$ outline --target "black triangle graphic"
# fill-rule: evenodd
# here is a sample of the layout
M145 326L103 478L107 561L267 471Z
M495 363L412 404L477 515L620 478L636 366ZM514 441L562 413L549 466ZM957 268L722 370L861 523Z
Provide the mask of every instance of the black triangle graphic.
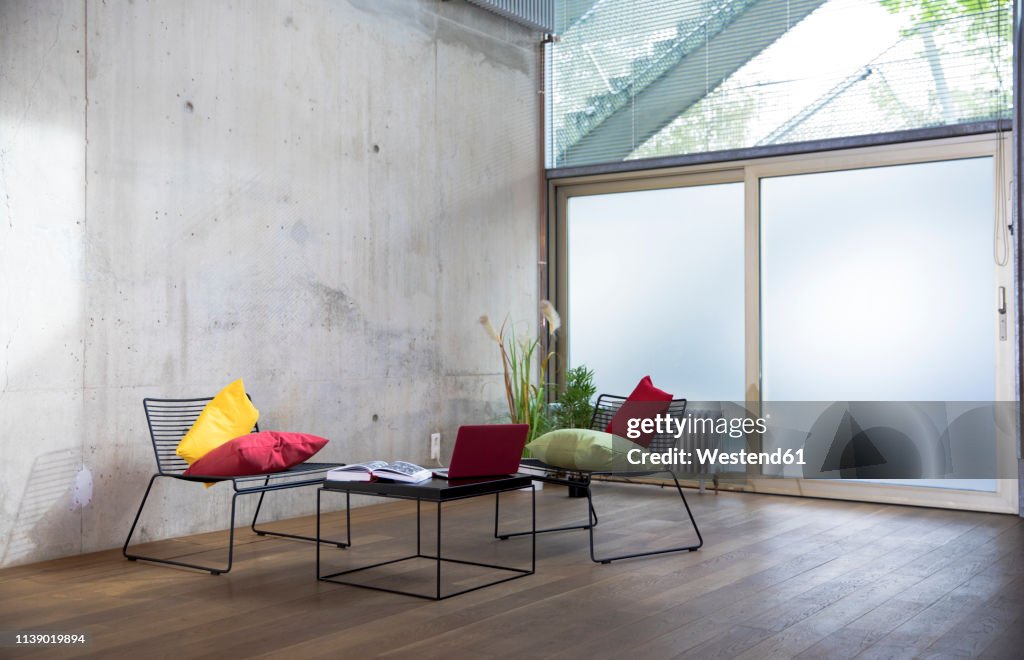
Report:
M840 470L854 470L858 468L884 464L887 462L881 453L849 413L845 411L837 427L832 443L821 467L821 472Z

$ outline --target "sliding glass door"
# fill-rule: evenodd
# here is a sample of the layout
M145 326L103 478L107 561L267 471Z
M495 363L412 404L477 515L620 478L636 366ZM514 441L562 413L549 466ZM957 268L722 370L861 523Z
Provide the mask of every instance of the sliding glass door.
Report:
M739 469L747 490L1015 512L1017 485L1014 478L1019 431L1015 420L997 419L991 433L961 432L958 440L948 426L963 413L965 402L1016 402L1013 256L1007 224L1009 160L1004 136L993 135L682 168L677 171L561 181L555 187L555 229L549 259L559 267L551 291L565 318L566 331L559 345L563 365L594 368L598 392L626 393L648 373L660 387L695 402L742 402L759 414L782 402L915 402L914 415L945 432L943 460L990 466L965 479L912 480L875 475L838 481L794 467Z
M998 323L997 294L999 286L993 248L995 159L983 157L764 178L760 179L761 287L761 394L768 407L775 401L904 402L926 423L942 428L951 402L979 402L996 400ZM996 491L996 479L886 480L890 484ZM969 442L978 462L994 466L997 460L994 438L970 438Z

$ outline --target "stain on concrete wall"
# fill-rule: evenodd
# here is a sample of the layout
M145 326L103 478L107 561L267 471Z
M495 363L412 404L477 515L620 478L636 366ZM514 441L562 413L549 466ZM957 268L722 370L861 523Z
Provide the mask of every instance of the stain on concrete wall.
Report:
M501 407L498 361L475 319L482 313L533 319L536 301L539 115L537 35L460 1L412 0L239 3L117 3L19 0L0 4L0 351L0 428L5 428L0 476L0 538L6 538L3 565L120 545L154 464L141 405L143 396L204 396L243 376L268 429L305 431L329 437L324 460L399 458L426 461L429 431L441 428L448 452L458 424L491 420ZM142 526L142 540L224 528L229 498L224 486L202 491L189 484L158 486ZM312 491L278 495L264 507L272 518L309 514L314 507Z

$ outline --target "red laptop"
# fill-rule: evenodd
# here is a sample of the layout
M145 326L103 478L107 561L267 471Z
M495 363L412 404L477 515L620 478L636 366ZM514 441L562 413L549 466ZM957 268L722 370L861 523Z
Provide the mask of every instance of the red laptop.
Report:
M501 424L497 425L468 425L459 427L450 467L433 471L436 476L449 479L455 479L511 475L517 473L530 426L526 424Z

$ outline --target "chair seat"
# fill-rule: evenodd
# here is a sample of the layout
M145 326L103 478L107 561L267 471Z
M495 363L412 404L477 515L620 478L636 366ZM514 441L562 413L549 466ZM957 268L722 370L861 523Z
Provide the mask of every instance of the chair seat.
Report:
M256 480L263 480L267 478L282 478L310 473L321 472L345 465L344 463L321 463L305 462L282 471L239 476L183 475L185 474L170 475L187 481L212 482L228 481L245 482Z

